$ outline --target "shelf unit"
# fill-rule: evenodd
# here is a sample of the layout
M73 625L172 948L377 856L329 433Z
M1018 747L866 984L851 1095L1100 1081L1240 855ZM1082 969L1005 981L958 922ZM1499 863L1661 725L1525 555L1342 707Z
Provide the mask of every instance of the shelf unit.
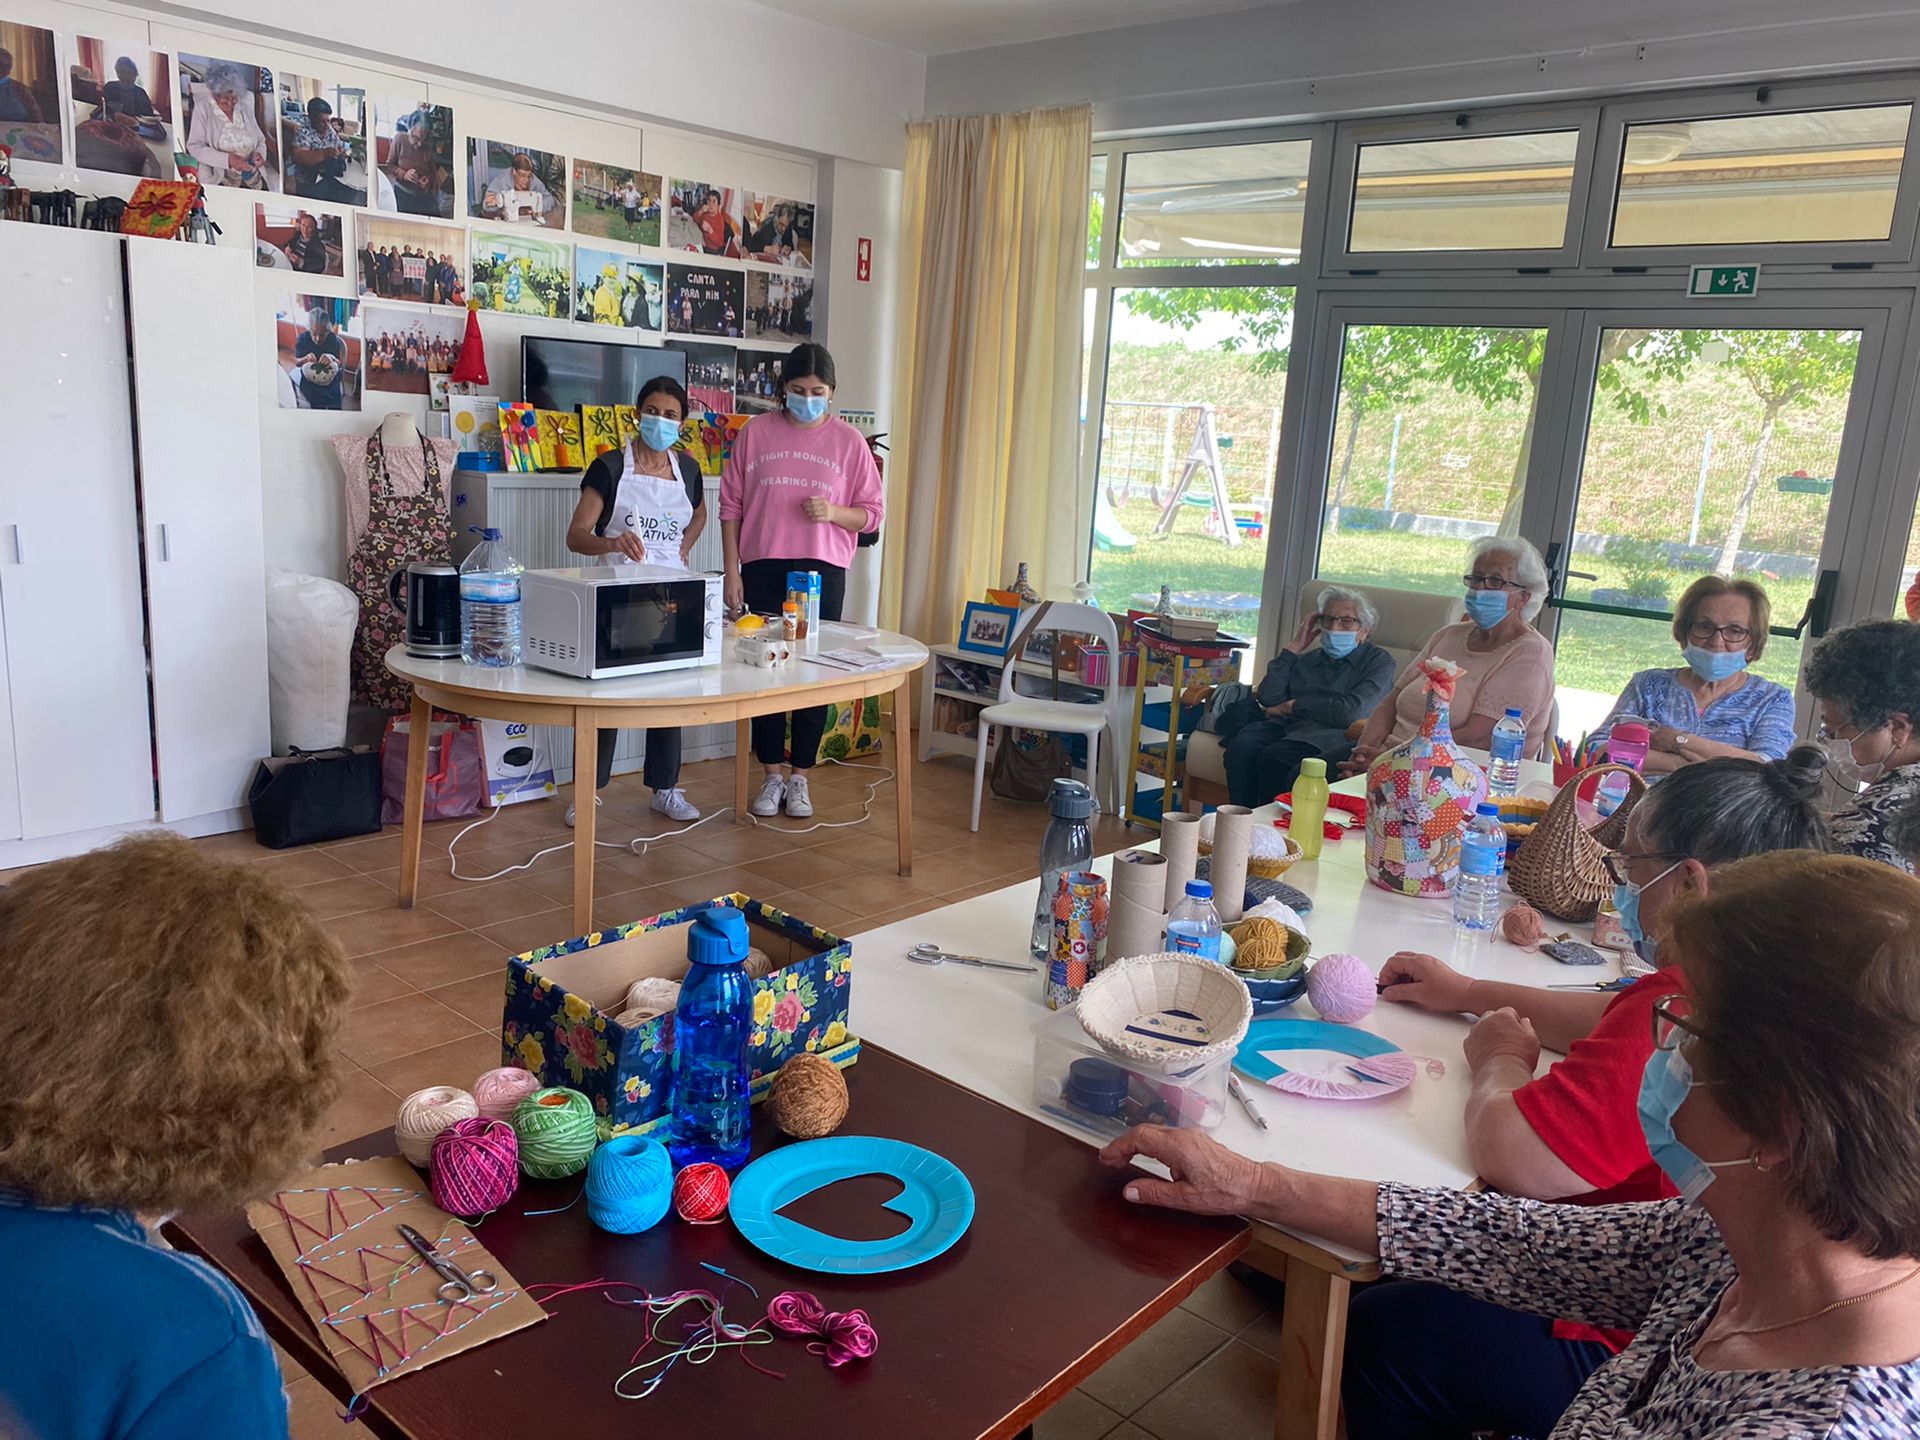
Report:
M1217 645L1180 647L1164 641L1151 641L1136 629L1140 640L1139 683L1133 695L1131 743L1127 752L1124 822L1159 832L1162 813L1185 809L1185 747L1199 721L1183 726L1179 695L1191 684L1217 685L1238 678L1242 641L1227 649ZM1165 703L1168 724L1164 727L1148 724L1149 709Z

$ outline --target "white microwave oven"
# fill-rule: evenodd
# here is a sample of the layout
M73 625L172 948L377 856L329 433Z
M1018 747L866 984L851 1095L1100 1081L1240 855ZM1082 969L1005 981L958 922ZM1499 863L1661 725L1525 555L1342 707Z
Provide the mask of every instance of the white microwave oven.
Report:
M580 678L602 679L720 663L723 623L722 578L717 572L697 573L639 564L526 571L521 580L524 663Z

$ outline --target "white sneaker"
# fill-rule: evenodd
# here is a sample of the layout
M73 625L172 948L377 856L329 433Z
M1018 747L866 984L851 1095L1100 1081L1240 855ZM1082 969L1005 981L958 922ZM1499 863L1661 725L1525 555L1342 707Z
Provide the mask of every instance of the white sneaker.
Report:
M570 803L565 813L564 824L569 828L576 827L577 814L575 804ZM596 794L595 799L596 808L602 804L601 797Z
M810 800L808 781L804 774L795 772L788 778L785 789L785 814L792 818L808 818L815 814Z
M677 786L658 790L653 794L651 805L653 811L677 822L689 822L701 819L701 812L688 801L682 789Z
M780 814L782 802L787 793L787 783L781 776L767 776L758 797L749 805L750 813L762 817L773 817Z

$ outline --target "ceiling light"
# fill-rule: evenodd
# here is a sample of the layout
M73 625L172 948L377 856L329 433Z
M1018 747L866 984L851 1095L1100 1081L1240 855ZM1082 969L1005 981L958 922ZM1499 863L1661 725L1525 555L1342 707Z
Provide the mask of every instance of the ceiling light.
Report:
M1640 169L1672 163L1687 151L1691 142L1691 127L1684 121L1630 126L1627 130L1624 151L1624 165Z

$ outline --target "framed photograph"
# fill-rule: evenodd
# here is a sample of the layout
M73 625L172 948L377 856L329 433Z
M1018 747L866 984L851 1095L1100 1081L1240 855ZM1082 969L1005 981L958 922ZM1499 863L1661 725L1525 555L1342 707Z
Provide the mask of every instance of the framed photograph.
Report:
M1011 607L998 606L979 601L967 602L957 644L961 650L1004 658L1010 648L1019 618L1019 611Z
M517 144L473 137L468 139L468 215L494 223L539 226L556 231L566 228L568 169L566 157Z
M77 166L82 168L163 180L174 176L173 143L174 85L171 55L151 49L145 41L125 42L75 35L69 78Z
M575 232L645 246L658 246L661 242L662 177L629 168L584 159L573 160L572 228Z

